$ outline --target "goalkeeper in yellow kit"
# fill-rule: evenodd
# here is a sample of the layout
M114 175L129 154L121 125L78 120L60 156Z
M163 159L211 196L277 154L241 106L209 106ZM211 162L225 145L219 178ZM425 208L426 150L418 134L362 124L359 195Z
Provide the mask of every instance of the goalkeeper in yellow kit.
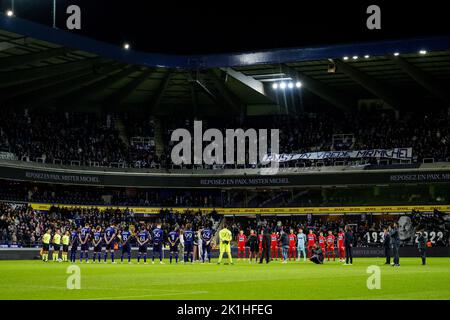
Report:
M231 246L232 234L230 230L225 226L222 230L219 231L220 244L219 249L220 247L220 252L219 259L217 263L218 264L220 264L222 260L224 252L226 252L229 260L230 264L233 264L231 253Z

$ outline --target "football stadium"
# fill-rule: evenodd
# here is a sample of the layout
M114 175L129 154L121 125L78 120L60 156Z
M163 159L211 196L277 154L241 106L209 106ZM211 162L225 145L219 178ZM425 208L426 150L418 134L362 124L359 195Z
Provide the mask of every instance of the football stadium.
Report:
M54 25L61 22L53 16L53 26L22 17L18 1L2 1L0 17L0 300L11 300L359 300L450 299L450 35L437 34L428 36L336 43L261 50L204 53L161 53L135 49L132 41L113 43L69 30L79 28L79 5L67 9L67 28Z

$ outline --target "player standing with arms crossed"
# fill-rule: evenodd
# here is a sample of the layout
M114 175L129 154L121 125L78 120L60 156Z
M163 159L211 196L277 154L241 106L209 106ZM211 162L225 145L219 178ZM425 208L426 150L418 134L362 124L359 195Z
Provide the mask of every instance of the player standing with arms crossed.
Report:
M244 261L246 257L245 246L247 239L246 235L245 235L243 230L240 230L240 232L237 238L238 246L238 260L240 259L242 255L241 255L243 252Z
M300 228L297 237L297 252L298 256L297 261L300 261L301 257L301 253L303 253L303 257L305 262L306 260L306 249L305 251L306 236L303 232L303 229Z

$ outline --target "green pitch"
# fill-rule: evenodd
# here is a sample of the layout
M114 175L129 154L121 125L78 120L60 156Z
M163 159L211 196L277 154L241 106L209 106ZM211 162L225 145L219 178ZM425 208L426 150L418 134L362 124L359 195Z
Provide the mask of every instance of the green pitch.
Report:
M0 261L0 299L193 299L197 300L202 299L450 299L450 258L428 258L428 266L421 266L419 258L401 258L401 267L384 266L381 258L356 259L353 266L344 266L338 262L329 262L322 265L315 265L310 262L291 262L284 264L273 262L267 265L251 264L246 261L236 261L235 265L200 264L176 265L160 265L126 264L77 264L81 269L81 290L68 290L66 284L69 276L66 272L69 263L30 261ZM369 275L366 268L371 265L378 265L381 269L381 289L369 290L366 285Z

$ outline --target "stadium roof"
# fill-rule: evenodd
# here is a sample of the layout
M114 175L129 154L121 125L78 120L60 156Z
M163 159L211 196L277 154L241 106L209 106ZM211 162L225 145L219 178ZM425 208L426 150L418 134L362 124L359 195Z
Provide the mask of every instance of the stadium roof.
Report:
M213 114L240 114L247 105L269 110L276 105L287 108L318 99L340 109L351 109L360 99L378 99L397 109L407 109L413 104L426 104L430 106L450 105L449 85L450 81L450 36L444 37L398 40L321 47L281 49L257 52L208 55L171 55L137 52L97 41L75 34L0 14L0 105L17 107L62 106L70 110L84 108L91 109L100 107L106 110L136 109L153 113L171 114L178 112ZM271 84L282 79L302 82L302 90L273 90Z

